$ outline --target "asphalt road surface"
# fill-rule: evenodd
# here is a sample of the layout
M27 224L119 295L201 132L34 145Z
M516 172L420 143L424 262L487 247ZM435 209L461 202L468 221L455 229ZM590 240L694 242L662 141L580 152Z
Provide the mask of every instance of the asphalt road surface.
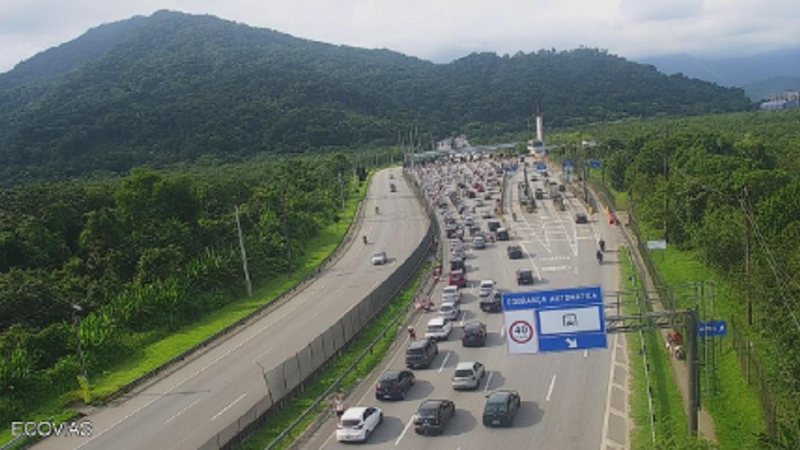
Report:
M236 420L266 394L260 363L268 371L306 346L391 274L395 267L407 258L426 234L427 217L402 177L400 169L387 169L376 174L370 187L360 227L352 244L335 264L295 297L176 371L90 414L93 430L92 438L48 438L35 447L43 449L79 448L91 449L195 449ZM385 249L389 259L388 265L376 266L371 265L371 253ZM389 192L390 181L397 185L397 193ZM363 245L361 235L368 235L369 244ZM374 212L376 204L380 209L379 215Z
M600 223L602 215L591 215L589 224L575 224L574 213L587 211L571 194L566 201L566 211L557 210L551 200L537 201L539 208L535 213L522 213L517 200L517 184L522 178L522 169L510 180L504 220L510 226L512 242L489 243L485 250L468 250L467 273L470 286L463 290L462 312L448 341L439 342L440 353L429 369L415 370L416 382L404 401L377 401L374 396L375 381L381 371L376 371L347 400L347 406L375 405L383 409L385 419L366 443L367 447L406 449L588 449L595 450L602 447L611 362L611 351L605 349L544 354L508 355L502 313L486 313L479 310L477 286L481 279L493 279L503 291L520 291L563 288L601 284L605 290L617 290L618 267L613 234L607 223ZM520 393L522 405L512 428L487 428L480 422L486 393L498 389L516 390ZM446 426L442 436L431 437L416 435L411 420L423 399L448 398L456 403L456 415ZM487 373L476 391L454 391L451 387L451 378L457 362L478 361L485 365ZM460 341L463 321L480 320L488 325L489 337L485 348L463 348ZM335 441L335 421L329 420L304 446L310 449L344 449L346 445ZM404 353L406 342L401 342L380 369L404 369ZM533 286L517 286L515 270L524 267L533 268L537 280ZM511 261L505 252L508 244L523 245L525 258ZM600 236L608 242L605 262L601 266L594 258ZM444 192L455 189L453 175L457 169L451 166L448 173L437 177L448 181ZM436 316L436 311L420 315L415 328L422 333L428 319ZM471 213L485 232L487 220L479 218L484 207L477 207L477 214ZM460 165L466 173L481 169L479 164ZM544 187L544 179L531 183L531 188ZM476 200L464 200L471 210ZM424 179L429 185L437 182L428 176ZM516 212L517 220L512 219L512 212Z

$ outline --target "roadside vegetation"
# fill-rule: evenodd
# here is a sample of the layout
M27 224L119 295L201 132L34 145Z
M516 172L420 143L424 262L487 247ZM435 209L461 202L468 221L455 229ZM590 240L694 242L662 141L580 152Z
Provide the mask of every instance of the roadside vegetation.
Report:
M656 329L626 334L629 355L630 359L628 367L631 372L630 387L630 399L631 417L636 424L631 431L631 449L700 449L711 448L710 443L701 439L692 438L689 433L688 422L683 401L670 366L670 357L663 343L660 332ZM629 255L625 248L620 254L622 263L623 291L629 294L622 298L625 314L635 314L641 312L636 299L641 297L642 286ZM652 386L652 409L647 395ZM650 421L652 413L655 419Z
M266 448L304 412L313 406L318 398L333 387L343 392L350 391L378 365L386 355L399 331L400 326L417 291L431 267L431 263L424 263L408 287L396 296L387 306L353 341L341 356L331 363L307 383L304 391L288 401L287 406L273 417L269 418L267 424L247 439L240 447L244 450L260 450ZM316 406L291 434L278 445L276 449L286 448L322 415L331 414L332 401L323 401ZM365 351L369 351L360 361L359 358Z
M593 180L604 180L619 206L625 206L634 216L643 240L667 239L669 249L648 252L662 278L675 294L679 308L698 307L705 318L728 321L728 336L714 341L713 356L701 370L702 400L713 416L720 448L799 448L800 440L800 351L795 344L800 340L799 302L800 290L800 172L800 110L771 113L756 112L689 118L634 121L586 128L552 137L565 145L557 157L584 161L589 158L602 160L604 169L592 171ZM706 299L697 303L691 283L705 282ZM597 146L579 149L580 140L596 140ZM740 348L734 348L733 334L739 336ZM712 318L710 292L714 291L714 313Z
M65 419L75 414L69 406L81 404L86 393L94 403L112 396L121 388L152 371L278 297L313 272L338 246L367 187L354 176L353 166L364 162L360 155L333 155L266 159L217 167L191 167L167 172L139 169L124 178L20 186L0 191L0 321L0 423L9 424L12 420ZM255 294L247 299L238 245L234 204L238 206ZM81 392L77 379L83 369L77 350L78 332L86 360L90 392ZM3 426L0 442L10 440L10 426ZM72 304L83 309L77 329Z

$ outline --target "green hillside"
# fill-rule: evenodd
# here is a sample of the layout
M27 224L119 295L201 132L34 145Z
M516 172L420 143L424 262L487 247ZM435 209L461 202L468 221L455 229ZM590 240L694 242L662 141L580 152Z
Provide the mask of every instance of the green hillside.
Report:
M367 50L300 39L271 30L254 28L212 17L161 11L153 15L100 26L75 40L39 54L0 77L0 179L7 184L32 178L77 176L97 172L124 172L136 165L161 166L210 154L231 161L261 152L291 153L356 145L395 143L399 131L416 125L436 137L464 130L477 137L526 129L537 102L546 113L549 126L560 126L640 116L696 114L741 110L751 106L743 91L677 76L664 76L650 66L636 64L599 50L579 49L565 52L545 51L517 55L474 54L443 66L386 50Z

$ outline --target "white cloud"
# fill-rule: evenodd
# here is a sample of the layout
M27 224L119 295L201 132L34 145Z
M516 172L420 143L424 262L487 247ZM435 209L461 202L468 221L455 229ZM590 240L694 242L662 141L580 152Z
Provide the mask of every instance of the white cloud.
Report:
M793 47L800 43L800 10L794 0L310 0L122 0L100 2L93 0L1 0L0 12L0 71L8 70L23 58L76 37L89 28L138 14L146 16L159 9L170 9L199 14L209 14L259 27L268 27L301 37L334 43L374 48L384 47L428 59L458 56L474 51L495 51L499 53L531 52L543 48L566 49L581 45L604 48L624 56L634 57L681 52L707 55L714 54L749 53L775 48Z

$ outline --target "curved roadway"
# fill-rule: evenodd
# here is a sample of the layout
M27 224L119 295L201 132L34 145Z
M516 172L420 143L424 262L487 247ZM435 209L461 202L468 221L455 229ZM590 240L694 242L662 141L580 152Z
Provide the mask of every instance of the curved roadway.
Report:
M352 243L332 266L322 272L316 280L284 304L246 326L213 348L181 367L107 406L100 408L87 417L93 423L93 436L89 438L48 438L35 447L43 449L79 448L90 449L196 449L247 411L267 393L259 364L269 370L304 348L389 276L396 267L409 256L425 235L429 220L406 184L399 169L387 169L376 173L369 189L363 215ZM372 266L370 257L373 251L386 250L390 262L382 266ZM365 246L361 241L361 235L368 235L370 243ZM389 192L390 181L397 185L397 193ZM375 205L380 206L380 214L375 214Z

